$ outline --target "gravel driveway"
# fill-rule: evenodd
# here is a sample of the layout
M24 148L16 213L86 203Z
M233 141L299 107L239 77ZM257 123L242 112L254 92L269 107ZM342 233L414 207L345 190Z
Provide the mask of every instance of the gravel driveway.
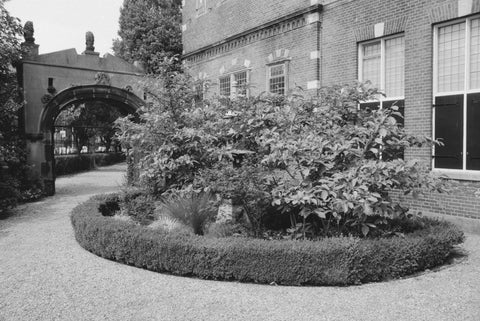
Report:
M69 217L72 208L92 195L117 190L123 181L123 166L117 165L90 172L57 179L57 194L42 201L20 206L14 215L0 222L0 321L47 320L291 320L449 320L480 320L480 235L468 235L464 248L470 254L466 260L435 272L428 272L416 277L382 283L350 287L284 287L201 280L160 274L120 264L100 258L82 249L75 241Z

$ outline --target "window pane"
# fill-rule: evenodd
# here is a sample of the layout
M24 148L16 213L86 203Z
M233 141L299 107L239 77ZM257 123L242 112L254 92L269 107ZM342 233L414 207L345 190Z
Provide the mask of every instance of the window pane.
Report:
M283 65L278 65L270 67L269 92L284 95L285 93L285 65L281 64Z
M284 77L278 77L274 78L271 78L270 81L270 92L282 95L285 94L285 81Z
M400 97L404 95L404 37L396 37L398 38L389 39L385 41L385 92L388 97Z
M228 76L220 78L220 95L225 96L230 96L230 76Z
M470 89L480 89L480 19L476 19L472 20L471 29L471 36L470 57Z
M237 73L234 74L235 81L235 85L237 88L236 92L238 93L236 94L244 95L246 94L247 76L247 72L245 71Z
M439 28L438 49L438 92L446 92L462 90L464 89L464 85L465 51L465 22Z
M272 66L270 70L271 70L271 77L279 76L284 75L284 65L279 65L275 66Z
M362 81L370 80L373 86L378 87L380 86L381 60L381 42L376 42L374 43L366 44L362 46L363 51L362 66Z

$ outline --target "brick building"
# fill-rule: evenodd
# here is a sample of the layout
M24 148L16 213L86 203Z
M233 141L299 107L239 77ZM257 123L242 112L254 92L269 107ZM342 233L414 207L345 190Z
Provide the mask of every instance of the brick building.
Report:
M313 91L323 86L369 80L387 94L380 104L385 107L394 102L403 107L405 127L409 132L444 139L444 147L412 149L406 151L405 157L420 159L430 165L433 172L447 176L459 185L454 194L429 194L417 200L407 200L413 209L430 212L480 219L480 157L480 0L212 0L185 0L183 8L183 28L184 59L191 68L194 77L214 83L211 92L227 96L245 93L243 84L248 84L246 94L255 95L262 92L285 93L297 86Z

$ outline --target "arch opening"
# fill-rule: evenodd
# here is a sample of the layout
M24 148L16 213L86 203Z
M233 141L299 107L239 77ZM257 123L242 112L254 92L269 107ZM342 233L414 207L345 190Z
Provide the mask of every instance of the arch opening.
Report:
M122 115L135 114L137 110L146 103L133 93L127 90L115 87L103 85L87 85L85 86L77 86L71 87L62 91L52 98L43 108L39 120L37 134L37 140L29 143L35 145L29 149L35 152L30 154L30 161L37 169L43 182L45 195L53 195L55 192L55 159L54 155L55 143L54 135L55 131L55 121L60 113L70 106L88 103L99 102L98 106L109 106L117 109Z

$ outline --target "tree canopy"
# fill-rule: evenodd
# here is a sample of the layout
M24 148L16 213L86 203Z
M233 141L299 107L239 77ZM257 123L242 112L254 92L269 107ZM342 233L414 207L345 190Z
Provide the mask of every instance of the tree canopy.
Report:
M11 64L19 58L20 54L20 42L19 37L21 34L22 28L19 19L11 16L4 6L5 0L0 0L0 76L2 79L2 88L3 88L5 77L9 78L12 73Z
M17 125L17 117L16 112L20 106L16 102L16 76L12 64L20 58L21 50L19 37L21 33L22 28L18 19L11 16L8 11L4 8L4 0L0 0L0 162L18 162Z
M25 164L26 157L19 120L18 113L22 106L19 102L16 74L14 64L19 61L22 53L20 42L23 29L18 18L12 17L4 6L5 0L0 0L0 214L14 205L19 200L33 199L39 196L41 191L39 181L28 175L28 168Z
M124 59L130 62L139 61L143 63L148 73L156 73L165 58L170 58L173 56L181 54L182 50L181 35L181 0L124 0L119 20L120 28L118 34L120 38L114 39L113 48L115 55Z

